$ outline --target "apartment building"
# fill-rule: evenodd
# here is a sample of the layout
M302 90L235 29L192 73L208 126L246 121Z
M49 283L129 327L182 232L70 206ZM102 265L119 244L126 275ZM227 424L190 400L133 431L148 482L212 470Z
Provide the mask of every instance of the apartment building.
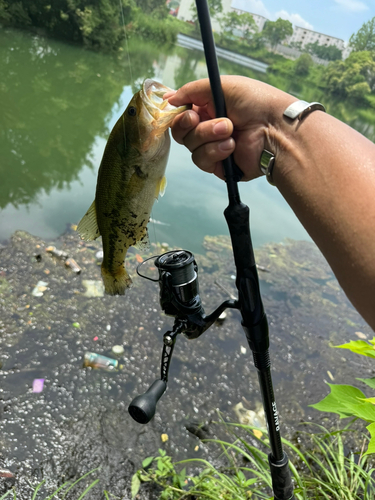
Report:
M286 40L287 44L296 43L301 43L302 48L309 43L313 43L318 42L319 45L330 46L336 46L339 50L343 51L345 47L344 40L340 39L301 27L295 26L293 28L293 35Z

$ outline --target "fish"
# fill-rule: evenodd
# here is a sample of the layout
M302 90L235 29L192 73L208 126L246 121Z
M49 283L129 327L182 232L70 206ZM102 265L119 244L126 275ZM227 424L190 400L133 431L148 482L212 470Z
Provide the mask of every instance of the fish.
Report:
M141 88L132 98L110 133L101 162L98 173L95 199L77 226L77 230L82 240L90 241L102 236L103 252L103 260L100 268L106 293L110 295L124 295L127 288L131 285L132 281L125 268L125 257L130 245L142 250L148 247L148 238L147 227L154 201L164 194L166 183L165 173L170 147L169 129L175 116L186 110L189 106L174 107L167 100L163 100L163 95L172 90L161 83L146 78Z

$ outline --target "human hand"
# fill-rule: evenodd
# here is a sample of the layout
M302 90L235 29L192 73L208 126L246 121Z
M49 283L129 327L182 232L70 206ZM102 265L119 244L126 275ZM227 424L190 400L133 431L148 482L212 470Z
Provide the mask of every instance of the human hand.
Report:
M184 145L191 151L193 162L204 171L216 174L219 178L224 179L224 172L221 162L233 152L235 162L244 174L243 180L250 180L262 175L259 169L259 161L263 149L268 149L276 155L283 143L283 134L282 129L285 124L283 112L296 98L265 83L239 76L222 76L221 81L225 98L228 118L215 118L215 112L210 85L208 79L191 82L183 86L174 94L169 93L164 96L172 105L193 104L192 109L177 116L172 125L172 135L177 142Z

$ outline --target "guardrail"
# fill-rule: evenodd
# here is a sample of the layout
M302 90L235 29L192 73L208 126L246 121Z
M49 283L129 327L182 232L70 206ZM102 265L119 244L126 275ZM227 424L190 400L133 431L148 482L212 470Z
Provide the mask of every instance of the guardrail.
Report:
M241 65L266 74L267 69L269 65L246 56L241 55L237 53L224 49L217 47L216 50L218 57L222 58ZM197 49L203 51L203 45L201 41L191 37L182 34L178 34L177 39L177 44L182 47L193 49Z

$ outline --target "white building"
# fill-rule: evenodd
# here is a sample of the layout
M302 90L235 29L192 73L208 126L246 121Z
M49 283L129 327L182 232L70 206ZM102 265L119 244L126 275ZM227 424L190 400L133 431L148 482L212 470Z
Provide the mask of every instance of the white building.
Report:
M286 40L288 44L295 43L301 43L302 48L309 43L313 43L318 42L319 45L327 46L336 46L341 52L345 48L343 40L337 38L304 28L295 26L293 28L293 35Z
M268 20L268 19L260 15L255 14L244 11L240 9L234 8L230 9L240 14L246 13L251 15L253 18L258 29L258 32L261 32L263 29L265 24Z

